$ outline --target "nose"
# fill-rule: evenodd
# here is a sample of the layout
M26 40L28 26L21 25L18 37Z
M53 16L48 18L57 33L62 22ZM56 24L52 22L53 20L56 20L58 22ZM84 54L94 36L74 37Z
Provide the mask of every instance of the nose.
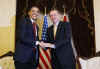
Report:
M55 19L55 16L53 15L50 17L53 19Z

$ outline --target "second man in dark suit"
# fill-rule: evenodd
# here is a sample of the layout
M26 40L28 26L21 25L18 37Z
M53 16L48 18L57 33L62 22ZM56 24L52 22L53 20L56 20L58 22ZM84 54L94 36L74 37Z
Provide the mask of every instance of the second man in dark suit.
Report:
M39 43L41 47L47 47L51 48L52 65L53 69L76 69L75 64L75 60L71 44L71 28L70 23L66 22L66 23L60 21L61 17L60 19L60 14L58 10L51 10L50 13L50 17L53 23L53 24L49 29L48 27L47 34L48 37L47 38L47 43L42 42L40 43Z

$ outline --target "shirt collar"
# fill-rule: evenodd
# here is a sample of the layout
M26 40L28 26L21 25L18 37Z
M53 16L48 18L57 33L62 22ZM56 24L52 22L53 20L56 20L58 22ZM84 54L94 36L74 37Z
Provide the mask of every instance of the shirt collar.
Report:
M32 23L35 23L36 21L32 19L30 19Z
M54 25L58 26L59 22L59 21Z

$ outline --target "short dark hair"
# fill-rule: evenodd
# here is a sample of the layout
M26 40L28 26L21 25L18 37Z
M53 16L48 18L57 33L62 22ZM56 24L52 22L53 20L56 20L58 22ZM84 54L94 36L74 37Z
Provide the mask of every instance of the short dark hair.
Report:
M53 8L49 11L49 15L51 11L56 11L61 14L61 13L58 9L54 8Z
M38 8L39 10L39 7L35 5L33 5L28 7L27 8L26 13L27 13L34 7Z

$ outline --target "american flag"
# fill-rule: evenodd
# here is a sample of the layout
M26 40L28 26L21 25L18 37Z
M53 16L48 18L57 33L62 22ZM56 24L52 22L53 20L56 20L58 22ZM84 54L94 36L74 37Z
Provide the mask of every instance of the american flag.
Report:
M51 62L51 60L50 49L46 49L46 50L40 47L39 50L40 54L39 52L39 64L37 69L52 69ZM47 16L44 16L44 22L42 30L42 41L46 41L47 40L46 37L47 39L46 31L47 33L48 24L47 20Z
M46 41L47 35L46 34L48 26L47 17L48 16L44 16L44 22L42 30L42 40L45 41Z

